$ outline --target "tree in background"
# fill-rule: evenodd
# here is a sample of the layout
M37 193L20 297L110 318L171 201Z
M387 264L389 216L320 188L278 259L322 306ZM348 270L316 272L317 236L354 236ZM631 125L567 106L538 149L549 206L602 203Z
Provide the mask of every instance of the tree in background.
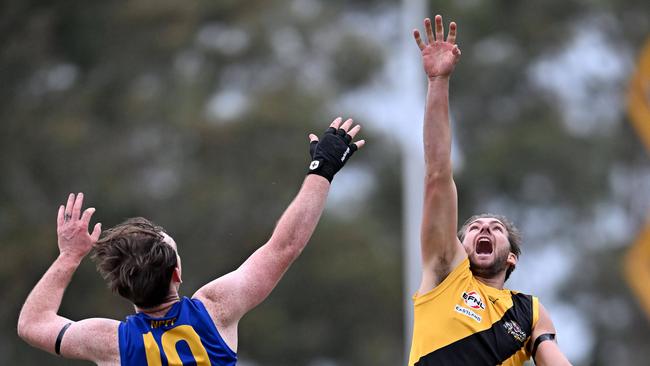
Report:
M144 215L167 227L176 238L184 258L184 293L189 295L203 283L231 269L267 239L281 210L290 200L309 163L307 134L333 117L327 103L342 90L363 85L381 65L375 46L363 37L338 29L332 19L345 11L344 4L303 1L211 2L134 1L126 3L90 1L56 2L7 1L0 11L0 68L2 132L0 153L3 172L0 235L5 263L0 270L7 305L0 315L3 324L1 364L70 364L29 350L13 333L20 302L55 254L54 215L59 197L69 191L83 191L98 211L97 219L110 226L129 216ZM349 177L382 176L372 185L358 185L359 191L333 198L350 200L348 213L329 210L298 266L288 273L272 298L241 323L241 364L282 365L333 363L392 365L401 360L401 296L399 283L400 219L398 172L394 170L397 158L370 129L362 134L373 141L368 156ZM75 277L61 310L70 317L101 316L121 318L133 310L109 293L90 263L84 263ZM304 155L295 155L295 146L305 146ZM349 69L337 64L336 58L345 58Z
M201 283L231 269L263 242L290 198L308 163L306 134L333 117L332 107L345 92L372 87L388 57L394 57L398 37L418 25L395 22L399 5L386 1L333 1L303 0L188 2L136 0L127 2L6 0L0 6L0 166L4 175L0 183L0 280L6 305L0 311L0 364L69 364L32 351L13 332L20 304L56 253L54 225L58 198L73 190L86 192L105 228L135 214L150 217L173 232L184 258L184 294L191 294ZM644 365L650 354L644 343L650 328L621 276L621 256L641 226L648 211L648 157L626 120L623 96L633 60L650 29L648 1L634 0L590 2L568 1L523 2L501 1L446 1L430 3L431 15L439 12L462 27L463 62L452 81L454 129L463 163L457 170L461 218L479 211L498 211L516 219L527 239L520 265L532 268L526 277L515 271L512 286L537 293L549 283L562 290L546 290L569 321L583 324L584 334L560 334L560 342L588 338L580 365ZM242 365L394 365L402 363L402 307L401 274L401 194L398 149L376 131L362 131L369 143L348 176L336 177L358 181L359 189L330 196L350 203L348 212L329 208L307 249L271 297L240 324ZM110 294L90 263L81 265L61 308L68 315L122 317L133 310ZM368 21L377 20L362 33L346 25ZM293 154L298 144L305 144L305 155Z

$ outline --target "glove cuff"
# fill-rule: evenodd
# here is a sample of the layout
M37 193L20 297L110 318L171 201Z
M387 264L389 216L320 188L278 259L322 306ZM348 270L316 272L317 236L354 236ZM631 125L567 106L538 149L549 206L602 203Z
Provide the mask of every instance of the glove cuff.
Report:
M310 163L309 168L307 174L314 174L319 175L327 179L331 183L336 172L334 168L325 161L320 159L318 160L314 160Z

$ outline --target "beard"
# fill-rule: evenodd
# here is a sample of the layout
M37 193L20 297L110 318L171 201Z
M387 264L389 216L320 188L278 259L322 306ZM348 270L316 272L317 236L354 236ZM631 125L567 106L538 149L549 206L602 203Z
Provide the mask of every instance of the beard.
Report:
M473 262L470 256L470 269L474 276L485 278L490 278L494 277L498 274L507 269L508 265L507 261L509 250L507 249L500 252L497 252L492 263L488 265L479 265Z

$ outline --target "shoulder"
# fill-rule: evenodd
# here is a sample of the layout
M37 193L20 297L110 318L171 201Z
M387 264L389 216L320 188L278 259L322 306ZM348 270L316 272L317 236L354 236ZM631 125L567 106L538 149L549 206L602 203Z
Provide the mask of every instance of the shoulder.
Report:
M554 324L548 311L537 299L535 296L534 298L536 301L538 308L538 316L537 320L534 325L533 336L545 333L555 333L556 331Z
M206 292L202 291L198 291L192 296L191 300L194 304L198 303L200 308L204 309L217 327L217 328L222 329L227 328L237 322L233 320L228 309L224 304L223 294Z
M214 326L227 346L236 353L238 340L237 332L239 319L233 320L226 307L222 306L222 302L217 299L212 298L204 292L199 291L192 296L192 302L205 309Z

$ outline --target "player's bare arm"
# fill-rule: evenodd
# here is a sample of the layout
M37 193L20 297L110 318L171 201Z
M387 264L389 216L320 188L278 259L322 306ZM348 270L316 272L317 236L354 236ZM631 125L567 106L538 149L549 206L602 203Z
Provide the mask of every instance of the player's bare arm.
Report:
M539 366L570 366L571 364L561 351L556 339L556 330L552 320L548 312L540 302L539 307L539 319L532 332L530 348L534 358L535 364Z
M31 345L51 353L59 353L64 357L94 361L101 365L119 364L119 357L117 335L118 322L114 320L95 318L74 322L58 314L63 295L76 269L98 239L101 232L101 224L97 223L89 234L89 223L95 210L91 208L81 211L83 204L83 193L76 195L70 194L66 204L59 207L57 218L57 235L60 254L31 292L21 310L18 323L18 335Z
M206 305L222 336L234 351L237 345L237 325L242 316L263 301L271 292L291 264L304 249L314 230L323 210L333 174L325 161L319 157L320 150L326 150L340 155L337 170L341 167L353 152L364 145L364 140L351 142L360 130L360 125L353 126L353 120L347 119L344 123L341 118L337 118L330 125L321 142L315 134L310 134L310 150L313 160L309 168L317 173L307 175L298 194L280 218L269 240L252 254L239 268L209 283L197 291L193 297L201 299ZM318 174L318 169L324 169L323 175Z
M424 24L426 35L426 41L423 40L418 30L414 30L413 35L421 53L424 70L428 79L428 85L424 121L424 143L425 165L424 202L421 232L421 245L423 272L421 285L418 292L422 294L434 288L467 256L456 235L458 215L457 210L457 193L452 173L451 150L451 133L449 113L449 79L460 58L461 51L456 44L457 27L454 22L450 23L448 36L445 40L442 17L438 14L435 18L435 35L430 18L425 19Z

